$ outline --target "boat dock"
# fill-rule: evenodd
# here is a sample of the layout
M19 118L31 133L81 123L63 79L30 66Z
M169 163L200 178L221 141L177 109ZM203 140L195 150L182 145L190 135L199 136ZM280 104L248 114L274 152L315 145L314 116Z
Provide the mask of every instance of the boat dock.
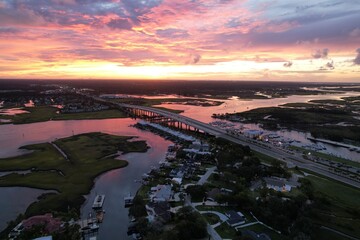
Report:
M94 200L93 206L92 207L93 209L97 209L102 208L103 204L104 204L105 196L106 195L97 195Z
M330 144L336 146L347 148L351 151L353 151L360 152L360 147L355 146L348 144L337 142L329 140L316 138L311 137L307 137L307 139L308 139L315 142L320 142Z

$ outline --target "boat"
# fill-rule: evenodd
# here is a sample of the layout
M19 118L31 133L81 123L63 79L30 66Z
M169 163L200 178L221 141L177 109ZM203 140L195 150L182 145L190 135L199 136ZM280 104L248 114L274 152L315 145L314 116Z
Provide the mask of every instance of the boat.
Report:
M131 194L128 195L130 196L124 197L125 207L129 207L133 205L134 196L131 196Z
M97 195L94 200L92 208L95 209L103 208L102 207L104 202L105 196L106 195Z
M93 224L89 225L90 230L95 231L97 231L99 229L99 225L96 223L91 223Z

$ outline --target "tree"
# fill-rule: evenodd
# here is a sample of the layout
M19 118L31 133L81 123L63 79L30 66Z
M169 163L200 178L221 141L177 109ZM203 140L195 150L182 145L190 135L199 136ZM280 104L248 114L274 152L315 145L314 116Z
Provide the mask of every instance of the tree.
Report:
M177 223L175 229L178 233L178 236L179 240L198 239L199 239L203 238L207 236L207 225L205 221L198 212L194 211L191 207L184 207L180 209L176 215L176 219Z
M143 199L139 196L135 196L133 202L133 206L130 207L129 211L129 215L134 216L136 218L141 217L146 215L145 203Z
M186 190L187 193L191 195L192 200L197 201L202 201L206 196L206 188L204 186L200 185L195 185L191 186L188 186Z

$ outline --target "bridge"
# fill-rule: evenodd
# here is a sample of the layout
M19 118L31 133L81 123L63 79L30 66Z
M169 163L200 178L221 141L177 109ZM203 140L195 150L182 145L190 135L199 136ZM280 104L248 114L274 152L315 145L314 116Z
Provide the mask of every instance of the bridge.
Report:
M327 166L305 159L304 159L302 155L297 153L290 153L271 145L265 145L257 141L241 135L233 135L226 132L226 131L202 122L195 119L167 111L162 109L151 107L119 103L108 101L98 97L85 95L100 102L117 107L133 116L160 123L165 123L170 126L188 130L198 131L218 137L240 145L248 146L255 151L282 161L289 165L296 166L303 169L311 171L344 183L357 188L360 188L359 182L351 178L331 172Z

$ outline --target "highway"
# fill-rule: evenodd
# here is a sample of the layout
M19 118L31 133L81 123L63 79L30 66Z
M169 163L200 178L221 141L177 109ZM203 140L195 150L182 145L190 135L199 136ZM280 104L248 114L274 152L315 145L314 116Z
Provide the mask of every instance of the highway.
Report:
M110 102L100 98L92 96L87 96L95 99L95 100L107 103L111 103L121 108L126 108L137 109L155 113L165 117L167 117L179 122L189 125L209 134L221 138L225 139L234 143L243 145L248 146L253 150L263 154L267 155L284 162L289 163L300 168L315 172L322 175L333 179L357 188L360 188L360 183L356 181L334 173L329 171L328 167L305 159L299 154L295 155L284 151L283 150L270 145L265 146L254 140L247 138L244 136L237 136L228 134L226 131L194 119L174 113L164 110L156 108L150 107L126 104Z

